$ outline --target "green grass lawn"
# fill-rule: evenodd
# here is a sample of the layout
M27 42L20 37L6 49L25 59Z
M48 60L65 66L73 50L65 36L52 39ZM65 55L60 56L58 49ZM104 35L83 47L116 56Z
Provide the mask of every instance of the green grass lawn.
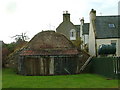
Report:
M108 80L105 78L98 75L89 74L85 74L71 75L67 75L51 76L25 76L19 75L12 71L14 70L11 69L3 69L3 78L2 82L3 84L3 88L117 88L118 86L118 80Z

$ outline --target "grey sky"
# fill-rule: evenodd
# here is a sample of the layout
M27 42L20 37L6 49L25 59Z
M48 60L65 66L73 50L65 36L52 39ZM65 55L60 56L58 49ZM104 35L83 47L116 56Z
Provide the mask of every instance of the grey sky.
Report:
M99 14L102 13L102 15L117 15L118 13L118 1L120 0L0 0L0 29L1 31L0 40L2 40L6 43L9 43L13 41L13 39L9 38L15 35L23 32L27 32L28 36L31 38L37 33L43 30L55 29L62 21L62 17L63 11L68 10L71 15L71 21L75 24L80 24L79 18L80 18L84 17L85 21L85 22L89 22L89 13L92 8L96 10L97 11L97 15L101 15Z

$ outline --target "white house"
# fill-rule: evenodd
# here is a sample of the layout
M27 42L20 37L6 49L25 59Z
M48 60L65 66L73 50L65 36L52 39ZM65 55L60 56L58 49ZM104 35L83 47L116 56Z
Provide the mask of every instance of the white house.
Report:
M84 23L84 18L83 18L79 21L81 22L80 27L80 35L81 39L83 42L81 46L81 49L85 49L85 46L88 47L89 37L89 23Z
M89 33L89 54L93 56L97 56L98 55L98 51L103 44L105 45L109 45L107 46L114 44L116 48L116 53L115 51L116 56L120 56L120 29L118 23L119 21L120 23L120 16L116 15L112 16L96 16L96 12L93 8L90 13L90 18ZM108 52L106 48L106 52L110 53L109 52L109 49Z

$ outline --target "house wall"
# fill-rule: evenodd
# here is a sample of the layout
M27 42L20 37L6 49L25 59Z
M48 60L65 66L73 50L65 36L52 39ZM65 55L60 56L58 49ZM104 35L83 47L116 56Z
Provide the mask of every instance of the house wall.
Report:
M96 56L96 45L95 36L92 25L90 24L89 39L89 45L88 46L89 50L89 54L93 56Z
M84 34L81 38L83 42L81 46L81 49L85 50L86 49L85 46L86 44L88 48L89 36L90 35Z
M58 32L65 35L70 41L70 32L73 28L76 32L76 29L74 25L70 22L64 22L66 21L63 22L57 27L56 32Z
M81 49L85 49L85 47L84 47L86 43L88 45L88 41L89 41L88 39L89 39L89 35L85 33L84 33L85 31L84 31L85 29L84 28L85 28L85 26L87 27L86 25L87 25L87 23L84 23L84 18L81 19L80 22L81 22L81 25L80 25L80 37L81 37L81 39L83 41L83 43L82 42ZM86 25L85 24L86 24ZM83 32L84 31L84 32Z
M84 44L88 44L89 39L88 41L89 36L86 34L84 35L83 36L83 40Z
M116 56L120 56L120 39L116 38L111 38L109 39L96 39L97 47L97 52L98 50L100 45L105 44L111 44L111 41L114 40L116 41Z
M117 43L116 46L117 50L116 51L116 55L120 57L120 38L119 38Z

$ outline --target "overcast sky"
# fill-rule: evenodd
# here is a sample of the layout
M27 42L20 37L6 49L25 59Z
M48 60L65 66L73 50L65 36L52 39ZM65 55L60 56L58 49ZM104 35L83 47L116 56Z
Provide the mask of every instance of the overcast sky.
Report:
M118 1L120 0L0 0L0 30L1 32L0 36L0 40L2 40L6 43L10 43L10 42L14 41L11 37L17 34L21 34L22 32L26 32L30 39L31 38L34 36L34 35L43 30L51 30L49 29L55 30L58 25L62 22L63 18L62 13L63 15L63 11L67 10L71 15L71 21L75 24L80 24L79 18L80 18L84 17L85 21L85 22L89 22L89 13L92 8L96 10L97 11L97 15L117 15L118 13ZM101 13L103 14L100 14Z

